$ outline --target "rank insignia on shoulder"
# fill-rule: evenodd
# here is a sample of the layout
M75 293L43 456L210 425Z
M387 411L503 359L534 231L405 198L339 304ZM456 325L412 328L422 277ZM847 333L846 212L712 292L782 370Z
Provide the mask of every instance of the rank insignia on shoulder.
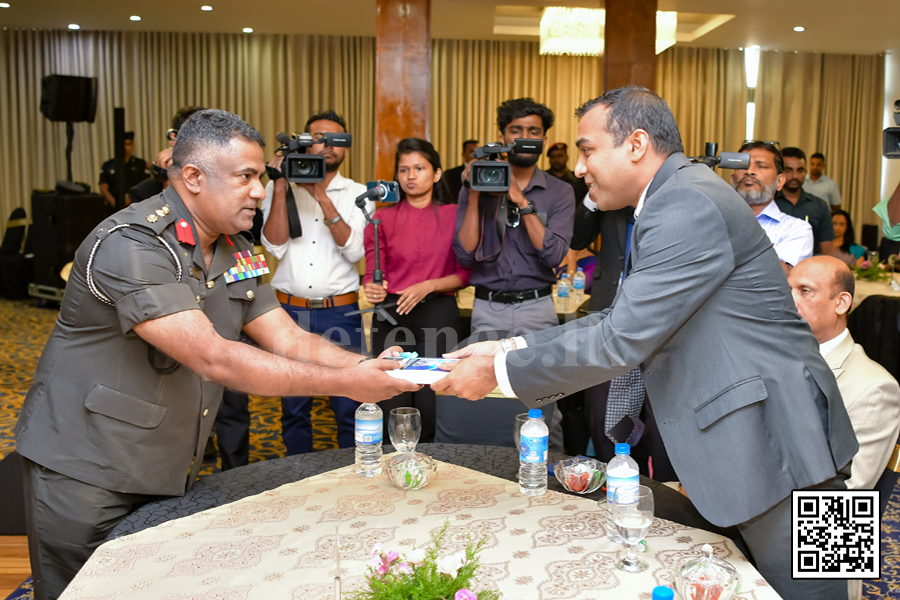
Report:
M159 217L155 214L151 214L146 217L147 221L152 224L153 223L157 222Z
M157 209L155 212L157 216L162 217L166 216L167 212L162 209Z
M228 270L224 275L227 284L256 277L270 272L263 254L253 256L249 250L239 252L233 254L237 262L235 266Z

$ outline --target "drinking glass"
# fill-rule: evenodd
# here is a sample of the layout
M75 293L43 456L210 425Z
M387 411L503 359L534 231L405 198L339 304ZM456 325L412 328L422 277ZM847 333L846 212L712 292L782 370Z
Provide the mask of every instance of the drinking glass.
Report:
M879 261L879 252L877 251L869 251L867 256L868 260L873 266L877 264Z
M521 453L520 442L520 431L522 426L529 418L528 413L522 413L516 415L515 419L514 430L514 438L515 446L517 453ZM545 421L543 414L542 413L541 420Z
M654 509L654 502L652 490L645 486L617 487L613 500L612 509L613 520L619 535L627 547L626 556L615 565L620 570L630 572L642 572L648 568L648 562L638 559L635 548L645 537L653 521Z
M420 411L418 409L409 407L401 407L390 410L388 429L391 442L395 449L400 452L414 452L420 437L422 428Z

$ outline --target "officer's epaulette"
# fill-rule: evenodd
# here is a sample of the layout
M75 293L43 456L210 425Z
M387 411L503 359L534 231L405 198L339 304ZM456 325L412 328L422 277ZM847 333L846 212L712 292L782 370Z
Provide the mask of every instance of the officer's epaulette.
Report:
M158 235L160 234L175 221L175 215L166 202L164 194L160 194L140 203L138 214L144 217L137 222L151 229Z

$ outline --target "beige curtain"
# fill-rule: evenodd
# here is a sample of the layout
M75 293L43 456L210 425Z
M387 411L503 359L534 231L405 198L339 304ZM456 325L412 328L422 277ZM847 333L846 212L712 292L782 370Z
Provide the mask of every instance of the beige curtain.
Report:
M39 111L41 77L52 73L98 77L99 87L96 123L76 123L73 156L73 177L96 188L101 164L112 156L112 107L123 106L126 111L126 129L135 131L135 154L151 162L165 145L164 134L177 108L192 104L234 111L263 133L273 150L277 131L300 131L309 115L329 107L344 115L355 142L342 172L355 179L364 181L374 168L374 38L121 32L5 31L0 32L0 224L3 228L12 209L23 205L30 214L30 192L36 188L52 188L55 180L65 178L65 124L49 122Z
M673 47L659 55L657 66L657 93L666 100L673 112L681 134L686 154L696 156L703 154L705 142L718 142L720 151L733 152L738 150L745 134L747 93L743 62L743 52L735 49L717 49ZM730 179L730 171L720 169L718 174Z
M756 106L755 139L780 142L782 147L796 146L810 153L815 152L809 148L816 147L822 90L822 54L769 51L760 54L760 74L755 99Z
M540 56L538 42L511 42L439 39L433 41L432 58L432 141L441 155L446 169L461 164L461 143L467 139L477 139L480 143L497 142L498 134L496 108L503 100L529 96L553 109L556 123L548 134L548 144L565 141L569 146L569 168L574 169L577 156L574 146L577 124L574 112L578 106L602 93L602 59L588 57ZM543 169L548 167L546 151L539 164Z
M826 173L838 183L842 197L842 205L851 215L857 234L858 244L862 224L880 224L871 209L879 202L881 168L883 92L884 88L884 56L866 56L832 55L825 54L823 60L821 111L818 126L818 140L814 151L811 146L807 154L818 151L826 156Z

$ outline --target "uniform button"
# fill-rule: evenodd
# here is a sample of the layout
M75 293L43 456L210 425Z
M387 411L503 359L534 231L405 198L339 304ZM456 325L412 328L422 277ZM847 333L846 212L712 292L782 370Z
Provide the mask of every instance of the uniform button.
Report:
M202 413L202 416L205 417L208 415L209 411L208 409L204 409Z
M201 300L201 298L198 294L195 298L195 299L198 304Z
M215 285L215 282L211 280L206 282L206 286L208 289L212 289Z
M246 296L247 298L252 300L255 296L255 294L253 290L249 290L246 292Z

